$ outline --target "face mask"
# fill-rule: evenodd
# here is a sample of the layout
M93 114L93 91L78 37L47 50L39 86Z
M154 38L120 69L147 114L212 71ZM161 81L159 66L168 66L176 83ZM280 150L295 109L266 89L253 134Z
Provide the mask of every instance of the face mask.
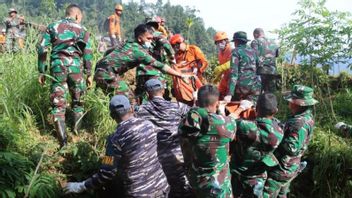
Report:
M221 42L217 44L217 47L219 51L220 51L224 50L226 46L226 42Z
M146 43L145 41L143 45L142 43L142 47L145 49L149 49L152 48L152 43L148 41Z

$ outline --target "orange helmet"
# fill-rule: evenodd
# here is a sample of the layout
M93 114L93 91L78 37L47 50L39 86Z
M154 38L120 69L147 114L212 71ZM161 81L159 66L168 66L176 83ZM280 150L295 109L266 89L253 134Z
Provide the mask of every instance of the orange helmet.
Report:
M116 4L115 9L116 10L124 11L123 10L123 6L120 4Z
M228 37L226 33L224 32L217 32L214 37L214 40L215 42L223 40L228 39Z
M180 35L182 34L177 34L173 35L170 39L170 43L171 45L175 45L175 44L184 42L184 38Z

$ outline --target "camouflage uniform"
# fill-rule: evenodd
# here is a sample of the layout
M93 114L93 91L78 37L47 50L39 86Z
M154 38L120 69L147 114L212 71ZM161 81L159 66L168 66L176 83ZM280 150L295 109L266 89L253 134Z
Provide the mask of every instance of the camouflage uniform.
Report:
M85 181L86 188L92 188L100 186L112 180L117 173L122 181L125 193L124 197L145 197L147 198L162 197L166 198L169 188L166 177L157 158L157 140L155 128L151 122L140 119L138 118L132 117L127 120L120 122L115 133L108 138L106 153L102 161L102 165L99 172Z
M20 37L20 32L22 31L21 29L25 26L21 25L21 21L19 16L14 17L16 18L9 18L11 17L6 18L4 23L6 28L6 34L7 32L6 39L6 47L8 52L15 52L19 50L19 44L18 40Z
M244 45L240 45L233 50L232 55L230 71L229 91L228 95L232 95L234 100L238 101L239 100L245 99L249 100L256 101L261 89L260 79L258 77L256 73L256 69L258 64L259 64L258 59L254 50L247 46L248 45L242 44Z
M229 168L229 143L235 138L236 124L234 119L230 117L226 117L212 113L208 113L206 109L202 108L192 108L187 114L185 118L181 122L179 129L179 133L181 137L182 143L181 145L185 160L185 164L188 169L187 175L191 185L197 197L217 197L221 198L226 197L232 197L231 184L231 178Z
M295 178L300 171L301 158L307 149L313 134L314 120L312 112L309 108L305 111L291 116L284 125L284 137L278 148L274 153L279 162L279 165L272 168L268 173L268 178L264 190L264 197L287 197L291 181ZM311 106L318 103L313 97L313 89L302 85L295 85L289 96L285 97L286 100L300 106Z
M260 37L252 41L251 46L256 52L257 55L259 59L259 63L258 72L256 73L260 74L262 83L262 89L266 92L274 92L276 89L276 85L274 77L277 73L276 61L275 60L278 55L278 47L275 42L264 37Z
M158 143L158 157L160 162L167 177L170 188L170 192L169 197L191 197L191 190L185 174L184 165L184 161L177 133L178 125L182 117L187 113L189 109L188 105L168 101L161 97L154 97L146 103L141 105L137 113L138 117L151 121L156 127Z
M146 99L146 94L144 86L145 82L153 78L157 79L164 83L166 87L166 82L165 75L158 69L152 66L144 65L145 64L140 64L137 68L136 80L137 84L136 86L135 95L142 100L142 99ZM152 42L153 48L149 50L151 51L149 53L157 60L166 64L167 60L174 60L174 51L171 45L167 39L162 33L158 31L154 31L153 36L153 44ZM168 56L165 56L165 52L166 54Z
M120 78L120 75L123 75L125 72L138 66L146 68L155 68L162 71L165 65L154 58L139 44L136 42L128 42L121 47L116 48L101 59L96 65L95 74L94 78L97 83L97 87L102 88L107 94L110 93L120 94L131 95L131 92L128 87L127 83Z
M274 150L277 148L283 137L283 132L277 120L268 118L259 117L255 121L237 120L237 126L236 141L231 144L231 172L233 177L232 184L233 190L235 197L262 197L264 185L267 177L267 169L278 164L277 160L273 154Z
M50 97L52 108L51 112L54 116L55 121L58 120L65 120L65 115L68 92L69 88L72 98L72 110L76 113L80 113L84 111L81 96L85 93L86 89L85 80L83 76L83 71L87 76L91 76L91 66L92 52L90 43L89 34L84 27L77 23L71 18L66 18L48 25L48 27L37 47L38 55L38 69L41 74L45 73L47 69L47 65L45 63L49 46L52 45L50 60L51 60L50 70L52 78L51 91ZM83 57L84 71L80 59L80 58Z

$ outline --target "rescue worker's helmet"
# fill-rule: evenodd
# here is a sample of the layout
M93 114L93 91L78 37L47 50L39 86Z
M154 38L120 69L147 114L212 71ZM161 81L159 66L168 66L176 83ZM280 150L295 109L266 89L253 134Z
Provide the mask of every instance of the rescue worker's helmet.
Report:
M170 39L170 43L171 45L175 45L175 44L184 42L184 38L180 35L182 34L177 34L173 35Z
M123 11L123 6L120 4L116 4L115 9L116 10Z
M214 37L214 42L217 42L223 40L228 39L228 37L226 33L224 32L217 32Z

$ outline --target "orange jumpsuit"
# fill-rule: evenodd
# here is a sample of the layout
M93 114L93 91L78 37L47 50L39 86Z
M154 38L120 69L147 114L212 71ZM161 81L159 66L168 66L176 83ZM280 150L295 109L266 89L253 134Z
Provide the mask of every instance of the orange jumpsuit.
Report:
M223 99L228 93L228 84L230 76L230 69L229 69L224 72L218 87L220 94L220 99ZM229 42L226 46L225 50L221 51L219 51L218 56L219 65L221 65L231 60L232 54L231 44L230 46Z
M119 17L116 13L112 15L109 18L109 34L110 36L114 35L118 38L121 38L120 20L120 15Z
M0 44L5 44L6 40L6 36L2 34L0 34Z
M159 26L158 31L163 33L163 35L167 38L168 37L168 33L166 29L164 29L166 28L160 25Z
M205 71L208 66L208 62L205 56L199 47L198 47L194 45L187 45L186 50L184 51L178 51L175 56L176 62L176 63L180 63L185 62L190 65L188 67L194 71L195 68L197 68L197 76L204 84L204 80L202 75Z

